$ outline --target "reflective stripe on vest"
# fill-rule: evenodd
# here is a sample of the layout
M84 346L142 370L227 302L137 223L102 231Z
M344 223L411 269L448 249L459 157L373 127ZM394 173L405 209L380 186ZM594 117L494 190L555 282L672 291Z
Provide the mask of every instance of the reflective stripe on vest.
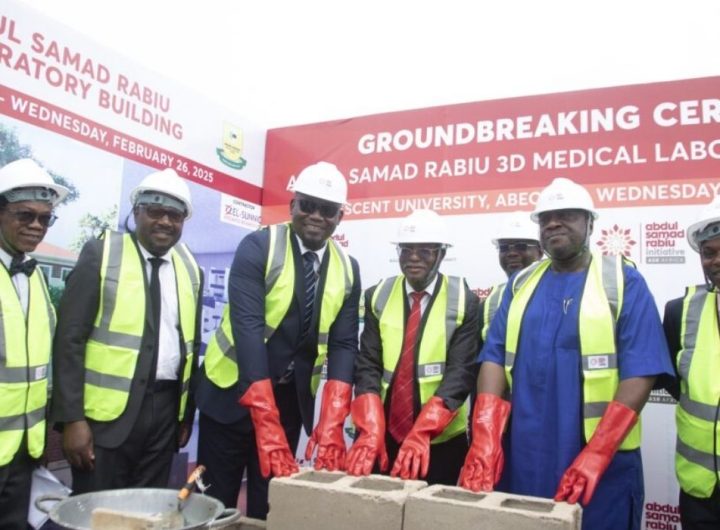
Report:
M500 305L507 283L502 283L493 287L490 293L483 303L483 327L481 331L481 337L483 341L486 341L488 332L492 321Z
M45 439L45 416L48 386L48 367L56 321L55 311L51 303L43 275L39 266L28 279L29 296L27 321L13 283L6 269L0 265L0 466L7 465L16 454L23 440L23 436L27 436L27 446L30 456L37 459L43 454Z
M462 277L446 276L438 276L441 282L439 292L423 317L424 324L416 353L415 366L421 407L432 397L442 381L445 372L447 353L454 332L462 324L465 314L465 281ZM403 286L405 279L402 275L380 281L374 292L371 303L371 309L378 320L383 360L383 376L381 382L381 397L384 402L402 351L405 329L405 294ZM439 443L454 437L466 430L467 416L467 400L459 409L454 419L439 436L433 439L431 443Z
M86 416L97 421L111 421L119 417L126 407L135 370L145 324L145 271L144 262L130 234L107 231L104 236L103 252L100 273L100 302L93 329L85 347L85 368L84 403ZM182 391L178 414L179 418L183 418L187 396L187 392L194 351L196 307L199 302L199 269L188 249L182 244L177 244L170 252L175 274L178 298L178 312L182 345L178 345L185 356L182 378Z
M683 303L681 333L681 349L677 357L677 366L681 381L681 397L676 411L677 437L675 461L676 473L681 487L686 493L699 498L710 498L719 480L720 459L718 452L720 437L717 427L720 398L720 355L720 335L718 331L717 292L708 292L704 285L688 287Z
M265 342L269 340L284 318L292 302L295 286L295 265L290 238L293 233L288 223L263 228L269 231L269 250L265 274L265 318L266 324L264 336ZM354 281L353 272L350 259L334 240L328 239L329 262L321 300L318 334L318 355L314 363L311 381L311 392L314 396L319 385L328 350L329 331L345 301L350 295ZM237 382L239 376L228 306L226 304L220 325L209 342L205 355L204 367L207 377L216 385L222 388L228 388Z
M623 258L618 256L602 256L593 254L587 274L579 309L578 330L582 360L584 437L586 441L590 439L609 403L614 398L619 382L615 329L622 308L624 289ZM522 320L526 309L541 278L551 265L551 260L543 260L533 264L519 273L513 283L513 298L509 307L506 340L505 372L508 385L512 392L512 370L517 352ZM640 442L640 421L625 438L620 448L626 450L639 448Z

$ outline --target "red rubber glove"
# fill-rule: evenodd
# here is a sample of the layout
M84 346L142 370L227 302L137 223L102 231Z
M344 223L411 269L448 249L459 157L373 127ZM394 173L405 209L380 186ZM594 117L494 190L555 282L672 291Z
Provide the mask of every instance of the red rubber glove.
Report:
M350 475L358 476L369 475L372 470L375 460L379 458L380 471L386 471L389 463L385 443L385 421L383 405L378 394L366 393L355 398L351 406L352 419L360 434L348 452L346 465L347 471Z
M416 480L418 476L425 477L428 472L430 457L430 440L441 433L453 419L458 411L453 412L446 408L442 398L433 396L423 407L412 428L401 445L390 475L407 480Z
M638 414L632 409L617 401L611 401L607 408L590 440L563 475L554 499L556 501L564 501L574 505L583 494L582 503L585 507L590 501L601 478L621 444L638 419Z
M255 432L256 442L261 473L265 478L269 478L271 474L278 477L288 476L299 471L298 465L291 451L284 431L280 421L280 416L276 404L270 379L264 379L253 383L239 400L239 404L249 409Z
M344 422L350 411L352 389L350 384L336 380L328 380L324 387L319 420L308 442L305 453L305 459L310 461L316 445L318 449L314 466L316 470L325 469L332 471L345 469L346 446L343 432Z
M510 403L493 394L481 393L476 397L472 422L472 444L466 456L465 462L461 471L459 481L460 486L473 491L492 491L500 478L504 464L504 458L502 446L502 437L510 412L511 407Z

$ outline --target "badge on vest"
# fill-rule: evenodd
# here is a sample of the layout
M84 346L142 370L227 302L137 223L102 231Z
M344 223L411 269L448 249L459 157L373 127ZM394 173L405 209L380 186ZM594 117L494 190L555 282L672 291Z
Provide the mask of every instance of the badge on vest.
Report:
M47 378L48 365L44 365L42 366L35 367L34 374L34 380L36 381Z
M423 366L424 370L424 376L427 377L433 376L442 375L442 363L434 363L432 364L427 364Z
M605 369L609 368L609 359L608 355L595 355L593 356L588 356L588 369L592 370L601 369Z

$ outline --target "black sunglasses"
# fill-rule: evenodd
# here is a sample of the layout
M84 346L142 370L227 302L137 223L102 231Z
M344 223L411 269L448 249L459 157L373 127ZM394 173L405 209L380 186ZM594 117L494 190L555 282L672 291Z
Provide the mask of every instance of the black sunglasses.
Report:
M438 247L416 247L397 245L398 256L403 259L409 259L414 254L418 256L421 260L428 261L433 259L437 256L437 252L441 249Z
M537 248L538 246L537 244L529 243L503 243L498 245L499 252L507 253L513 250L517 252L525 252L531 248Z
M301 211L306 214L311 214L319 210L320 215L326 218L332 218L336 216L340 210L341 205L336 204L323 201L322 202L311 199L299 198L296 201L300 210Z
M7 212L11 214L22 224L29 225L35 222L36 220L45 228L52 226L57 219L57 216L51 213L45 213L39 214L35 212L27 210L7 210Z
M185 216L184 212L171 208L164 208L160 206L152 205L142 205L148 217L154 220L159 220L166 216L173 223L178 223L184 220Z

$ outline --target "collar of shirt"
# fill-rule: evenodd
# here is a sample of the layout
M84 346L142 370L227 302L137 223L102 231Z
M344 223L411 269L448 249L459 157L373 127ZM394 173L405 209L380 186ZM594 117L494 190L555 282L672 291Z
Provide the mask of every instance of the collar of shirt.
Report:
M11 277L11 281L15 287L19 299L24 312L27 316L29 297L29 278L24 274L17 274ZM12 257L7 251L0 247L0 260L8 271L11 265ZM31 258L25 254L23 262Z
M322 262L325 253L327 248L327 242L324 246L317 250L312 250L316 255L317 255L318 259L316 263L317 268ZM294 234L299 247L300 253L303 256L306 251L311 251L311 249L306 248L297 234Z
M149 258L157 257L165 261L170 261L169 252L161 256L156 256L152 254L146 249L142 245L138 240L137 244L141 254L147 265Z
M426 286L424 290L425 294L421 301L421 313L425 313L424 312L429 302L430 297L434 291L439 275L440 274L436 274L432 281ZM408 301L409 306L412 307L412 300L411 293L416 292L406 279L405 284L406 297Z
M0 260L5 266L5 268L9 270L12 261L12 257L6 250L1 247L0 248ZM25 255L23 259L23 262L28 260L30 257L26 255Z

